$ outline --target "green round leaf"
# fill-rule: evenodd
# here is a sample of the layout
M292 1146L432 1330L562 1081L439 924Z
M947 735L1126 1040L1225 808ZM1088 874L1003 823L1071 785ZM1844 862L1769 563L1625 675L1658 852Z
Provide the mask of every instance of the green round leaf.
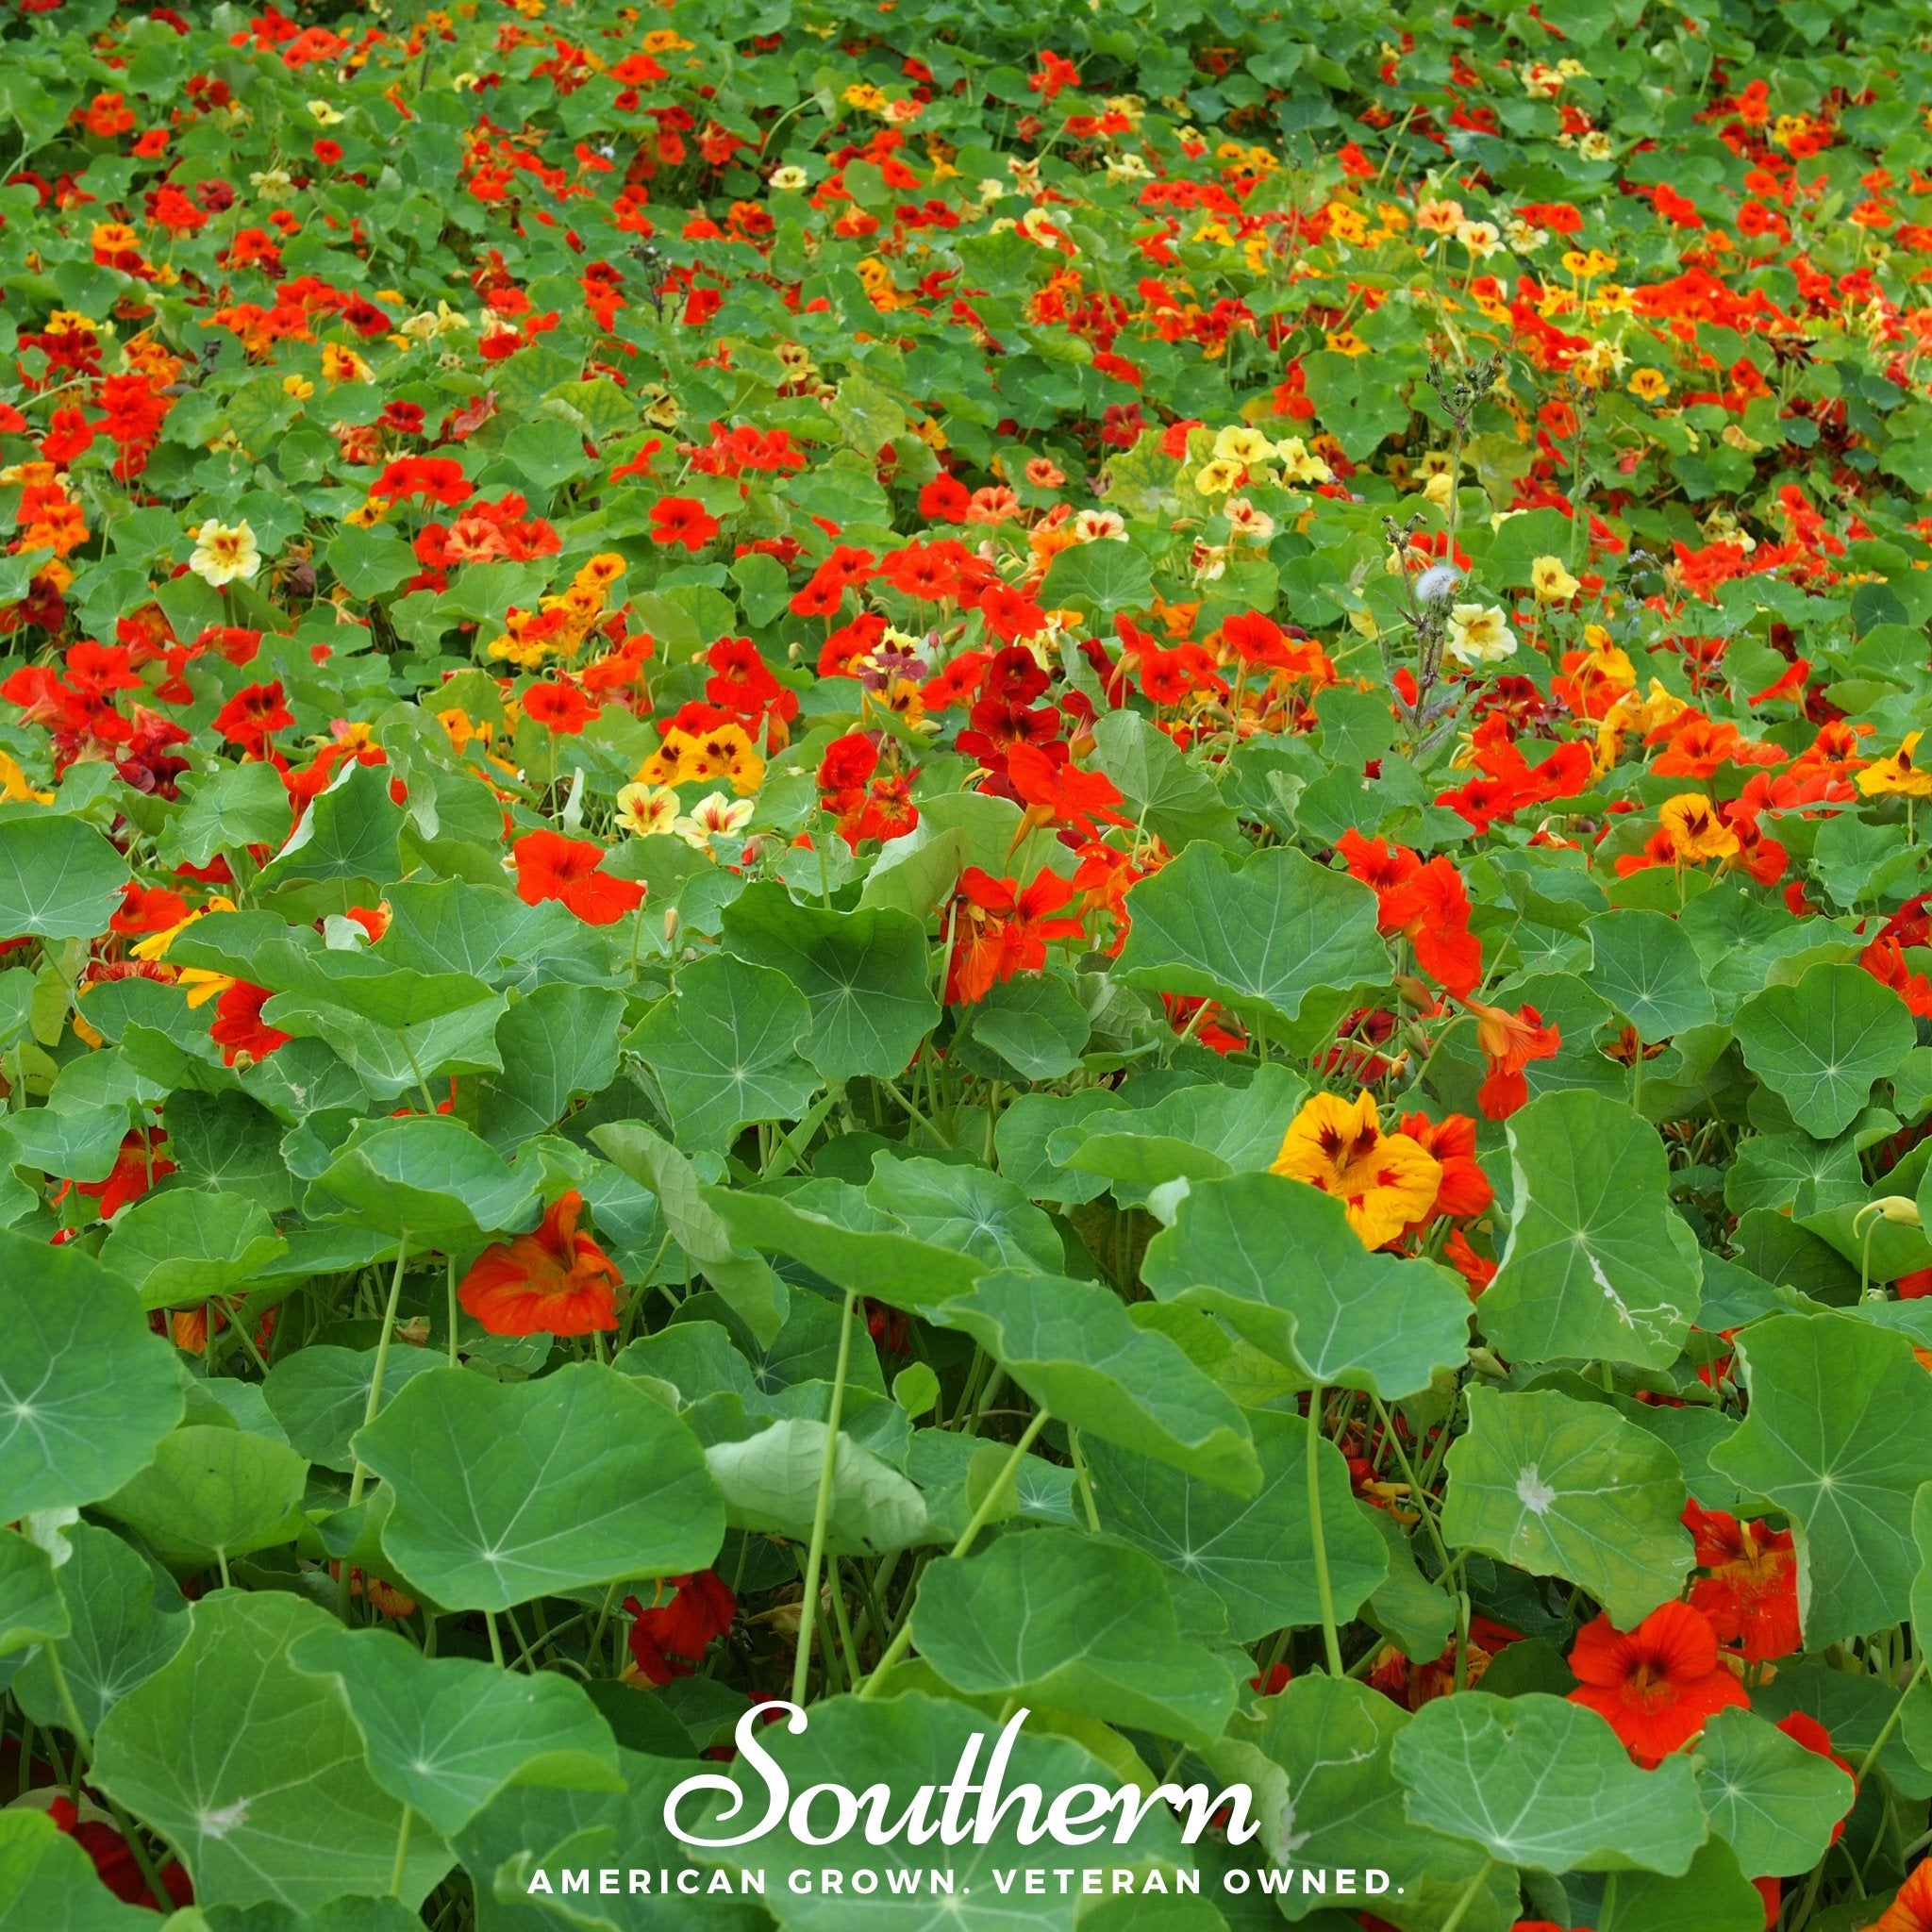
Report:
M117 897L129 876L125 860L104 835L79 819L49 811L0 820L0 938L34 937L46 940L91 939L105 932Z
M1911 1017L1900 996L1859 967L1826 962L1812 966L1795 985L1773 985L1746 1003L1738 1012L1734 1028L1746 1063L1785 1102L1796 1123L1817 1139L1827 1139L1846 1129L1866 1103L1874 1080L1892 1074L1917 1041Z
M363 1740L331 1682L293 1670L288 1656L297 1640L333 1625L326 1613L291 1593L221 1591L193 1606L188 1641L173 1659L116 1705L99 1727L92 1776L121 1805L165 1835L186 1866L201 1905L242 1907L272 1899L305 1912L350 1891L389 1892L404 1809L368 1774ZM409 1840L399 1890L406 1903L417 1904L449 1868L452 1853L420 1821Z
M418 1375L354 1441L355 1454L395 1492L382 1547L403 1574L447 1607L499 1611L541 1594L702 1570L715 1557L724 1530L724 1507L691 1430L628 1379L597 1363L575 1363L535 1382L497 1384L466 1371L444 1369Z
M185 1406L171 1349L149 1327L137 1295L120 1279L75 1247L51 1248L11 1232L0 1232L0 1518L11 1521L29 1512L89 1504L113 1492L152 1458L156 1446L179 1421Z

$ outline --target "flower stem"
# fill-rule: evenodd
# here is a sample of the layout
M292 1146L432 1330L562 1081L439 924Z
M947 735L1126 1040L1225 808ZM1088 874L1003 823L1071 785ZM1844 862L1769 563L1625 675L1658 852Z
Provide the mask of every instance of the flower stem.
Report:
M791 1702L804 1706L816 1615L818 1590L834 1482L843 1399L849 1365L852 1331L857 1294L848 1289L844 1300L836 1369L827 1415L827 1424L804 1582L804 1594L793 1665Z
M1319 1448L1322 1441L1323 1391L1318 1386L1311 1393L1307 1422L1307 1477L1311 1536L1317 1591L1321 1609L1324 1650L1329 1674L1338 1679L1344 1674L1335 1615L1333 1593L1325 1543L1320 1488Z

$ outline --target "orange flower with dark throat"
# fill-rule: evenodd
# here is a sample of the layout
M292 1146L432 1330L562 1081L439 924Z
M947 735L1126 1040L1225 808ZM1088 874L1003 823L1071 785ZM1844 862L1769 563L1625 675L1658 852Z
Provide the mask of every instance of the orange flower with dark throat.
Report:
M1682 1518L1694 1538L1697 1565L1711 1573L1693 1582L1690 1603L1708 1617L1721 1641L1739 1644L1745 1658L1755 1662L1775 1661L1800 1649L1801 1636L1793 1537L1787 1531L1773 1531L1722 1512L1705 1510L1692 1501Z
M1525 1104L1528 1097L1524 1070L1529 1062L1554 1057L1562 1045L1559 1028L1544 1024L1538 1009L1525 1004L1515 1013L1465 997L1462 1004L1476 1018L1478 1041L1489 1067L1476 1099L1485 1117L1501 1121Z
M601 870L606 850L594 841L571 839L550 830L536 830L518 839L512 852L519 897L527 905L557 899L589 924L609 925L638 908L646 891L642 884L611 876Z
M623 1280L618 1269L590 1235L578 1230L577 1222L584 1206L581 1194L573 1189L551 1205L536 1231L490 1247L472 1265L458 1288L459 1305L491 1334L518 1336L546 1332L562 1338L618 1326L616 1296Z
M1578 1634L1568 1661L1580 1685L1569 1698L1602 1714L1640 1765L1651 1767L1701 1733L1708 1720L1725 1707L1748 1707L1749 1700L1737 1675L1721 1660L1715 1630L1705 1613L1685 1604L1671 1601L1651 1613L1632 1632L1620 1631L1602 1614Z

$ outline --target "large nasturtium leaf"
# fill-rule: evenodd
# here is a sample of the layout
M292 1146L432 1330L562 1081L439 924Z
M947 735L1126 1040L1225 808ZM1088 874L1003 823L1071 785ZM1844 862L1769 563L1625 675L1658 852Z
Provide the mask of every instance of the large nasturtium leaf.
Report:
M244 1195L182 1189L147 1194L118 1213L101 1254L102 1262L134 1285L146 1308L180 1307L246 1289L261 1272L288 1252L288 1242L276 1230L266 1208Z
M63 1531L72 1554L55 1572L55 1581L66 1602L69 1629L58 1641L58 1660L81 1721L93 1731L116 1702L152 1675L179 1649L188 1633L188 1606L156 1566L111 1531L81 1522ZM25 1659L11 1688L36 1723L63 1724L68 1721L45 1657L38 1652ZM165 1589L170 1600L164 1608L159 1598Z
M185 863L207 867L219 851L239 851L251 844L280 845L292 827L289 790L274 764L263 761L221 768L198 784L180 811L167 823L157 842L158 856L170 868Z
M763 1902L782 1926L804 1932L898 1932L908 1924L941 1923L961 1932L1012 1932L1019 1898L1028 1932L1072 1932L1081 1903L1079 1872L1090 1866L1126 1868L1159 1858L1172 1866L1189 1863L1170 1814L1157 1804L1124 1845L1115 1843L1116 1815L1094 1843L1068 1845L1045 1837L1029 1846L1019 1840L1020 1806L1007 1810L984 1844L970 1837L957 1845L937 1837L916 1846L902 1833L884 1845L873 1845L857 1830L825 1846L787 1843L787 1866L840 1876L836 1889L820 1877L808 1891L774 1885ZM842 1697L816 1704L799 1736L785 1723L760 1732L760 1742L785 1773L794 1795L819 1784L844 1784L856 1792L884 1783L890 1795L883 1815L896 1821L923 1784L941 1785L951 1779L971 1739L979 1735L982 1766L996 1726L966 1707L916 1692L869 1703ZM1031 1782L1047 1794L1095 1784L1110 1796L1119 1786L1118 1773L1069 1740L1020 1731L1006 1765L1005 1790ZM762 1815L766 1788L751 1765L741 1758L730 1774L702 1773L716 1796L694 1790L679 1807L679 1823L695 1836L724 1839ZM771 1858L769 1840L696 1851L705 1861L737 1869L763 1867ZM1023 1875L1029 1867L1068 1868L1074 1875L1066 1895L1049 1874L1043 1893L1025 1895ZM848 1874L863 1866L880 1874L876 1893L855 1894ZM951 1874L953 1896L937 1905L926 1888L931 1871ZM833 1811L822 1799L814 1828L824 1832ZM737 1807L737 1824L713 1822ZM1008 1879L1003 1894L994 1872Z
M297 1671L333 1677L366 1743L371 1775L392 1797L411 1807L439 1832L454 1836L509 1782L607 1790L623 1790L610 1728L576 1681L558 1673L508 1674L486 1662L458 1657L429 1659L403 1636L381 1629L346 1630L339 1626L314 1630L292 1645L289 1659Z
M393 1491L394 1502L382 1534L383 1547L401 1573L448 1608L502 1610L538 1594L702 1570L717 1553L724 1529L723 1506L691 1430L629 1379L598 1363L579 1362L536 1381L501 1385L457 1368L418 1375L354 1441L355 1454Z
M1172 851L1179 852L1197 838L1228 846L1237 843L1236 818L1204 766L1191 762L1168 735L1132 709L1123 708L1103 713L1094 727L1095 763L1124 795L1123 814L1147 825Z
M264 891L297 883L358 882L381 886L401 877L404 868L398 843L407 814L390 796L391 774L385 768L348 761L328 788L308 806L280 852L263 869L256 883Z
M1287 1625L1317 1624L1323 1612L1315 1582L1306 1458L1307 1423L1301 1417L1273 1411L1249 1411L1248 1418L1264 1479L1259 1492L1247 1499L1190 1476L1153 1457L1096 1439L1082 1443L1102 1525L1221 1597L1236 1641L1252 1642ZM1349 1619L1389 1575L1388 1547L1355 1505L1344 1460L1331 1442L1317 1447L1324 1541L1337 1615Z
M1074 607L1090 617L1102 618L1122 610L1144 608L1152 592L1153 575L1149 559L1126 541L1075 544L1059 552L1053 559L1040 591L1050 607Z
M99 1726L92 1777L114 1799L164 1835L190 1873L198 1904L242 1907L269 1899L308 1911L347 1891L377 1895L396 1890L413 1906L440 1880L453 1860L447 1844L419 1821L409 1839L399 1888L391 1883L404 1808L371 1778L362 1739L332 1683L293 1670L288 1655L298 1640L333 1624L325 1612L291 1592L222 1591L194 1605L188 1641L171 1661L120 1701Z
M1469 1430L1451 1446L1447 1459L1449 1481L1441 1528L1451 1546L1479 1550L1534 1574L1561 1576L1595 1597L1620 1627L1627 1628L1679 1591L1691 1561L1692 1543L1680 1520L1687 1500L1680 1463L1668 1445L1604 1405L1581 1402L1553 1391L1504 1393L1474 1386L1468 1391Z
M575 1095L600 1093L616 1076L625 998L618 990L553 983L541 986L509 1006L496 1024L496 1043L503 1059L502 1073L485 1075L480 1083L480 1133L489 1143L508 1155L529 1138L546 1132L564 1116Z
M1689 1757L1674 1753L1654 1771L1641 1771L1603 1717L1568 1700L1536 1691L1508 1700L1477 1690L1427 1703L1393 1740L1392 1762L1410 1822L1475 1842L1498 1861L1545 1872L1645 1870L1676 1876L1687 1871L1707 1830Z
M1915 1491L1932 1476L1932 1386L1907 1336L1838 1313L1777 1315L1753 1324L1738 1337L1739 1360L1750 1398L1748 1412L1735 1435L1709 1454L1713 1468L1790 1518L1797 1551L1799 1603L1807 1647L1814 1650L1904 1618L1920 1561L1910 1524Z
M532 1173L509 1169L502 1157L459 1121L443 1115L410 1115L362 1124L342 1144L315 1185L342 1203L364 1224L391 1234L408 1233L412 1245L475 1244L533 1214L538 1186Z
M1605 1876L1602 1901L1593 1917L1598 1932L1763 1932L1766 1901L1741 1871L1732 1848L1716 1835L1697 1851L1687 1873L1674 1876L1649 1872L1620 1873Z
M1178 1088L1145 1108L1131 1108L1119 1104L1105 1114L1074 1117L1049 1136L1046 1152L1053 1160L1084 1174L1095 1173L1111 1177L1116 1199L1124 1206L1143 1204L1150 1187L1177 1176L1202 1181L1267 1169L1279 1151L1285 1129L1307 1092L1306 1083L1292 1070L1275 1061L1263 1064L1244 1089L1208 1082Z
M1244 1494L1252 1494L1261 1476L1242 1411L1167 1336L1138 1327L1112 1291L1062 1277L1003 1272L983 1277L971 1294L942 1306L934 1319L971 1334L1029 1394L1063 1424L1165 1461L1187 1473Z
M91 939L105 932L119 894L129 876L126 861L103 834L77 818L55 812L0 820L0 938L36 937L46 940Z
M53 1248L16 1233L0 1231L0 1520L10 1521L34 1511L89 1504L111 1493L142 1467L183 1413L184 1401L172 1351L150 1328L138 1297L125 1283L75 1246Z
M620 1121L592 1128L591 1138L621 1172L655 1193L667 1228L696 1272L701 1273L759 1341L769 1343L777 1336L786 1319L789 1297L784 1283L752 1245L739 1246L733 1229L707 1198L692 1164L671 1143L640 1123Z
M754 882L724 911L724 941L739 958L780 973L806 998L811 1021L798 1045L805 1058L828 1080L862 1075L897 1076L941 1015L928 981L928 947L922 924L907 912L875 907L844 911L795 904L783 886L774 881Z
M1293 1023L1311 991L1386 982L1391 970L1387 950L1378 935L1374 893L1342 873L1323 868L1291 847L1266 847L1236 866L1219 847L1200 840L1127 895L1133 927L1112 975L1118 982L1157 991L1222 999Z
M785 1196L720 1188L704 1191L707 1209L745 1246L791 1256L834 1284L909 1311L921 1311L969 1291L986 1264L972 1256L916 1238L892 1225L867 1228L847 1226Z
M0 1659L25 1648L67 1636L70 1626L68 1606L58 1586L48 1552L14 1530L0 1530Z
M456 1838L459 1856L476 1889L479 1932L770 1932L771 1919L758 1896L739 1898L735 1877L717 1894L703 1890L717 1874L703 1873L664 1825L664 1803L674 1788L701 1768L689 1757L646 1756L620 1747L617 1759L625 1789L615 1792L510 1783ZM652 1874L651 1892L608 1897L596 1892L562 1897L562 1873L608 1867L645 1869ZM678 1815L687 1822L704 1807L694 1797ZM529 1890L541 1870L550 1892ZM680 1874L691 1890L677 1890Z
M312 1343L275 1360L260 1387L268 1408L295 1449L310 1461L345 1474L353 1472L357 1459L348 1445L352 1435L365 1424L376 1357L374 1349L355 1350L329 1343ZM413 1378L446 1363L446 1357L425 1348L397 1348L389 1352L379 1407L387 1405Z
M1507 1125L1515 1185L1510 1225L1497 1274L1483 1294L1478 1315L1486 1337L1508 1360L1605 1359L1660 1369L1676 1360L1698 1306L1702 1264L1695 1238L1670 1203L1667 1157L1655 1130L1626 1108L1601 1094L1579 1090L1543 1094L1514 1112Z
M980 1557L938 1559L922 1574L913 1618L913 1640L921 1654L946 1682L967 1694L1011 1696L1023 1704L1058 1708L1205 1747L1219 1737L1236 1702L1237 1683L1224 1660L1184 1638L1159 1564L1137 1550L1073 1531L1043 1529L1003 1538Z
M75 1838L58 1828L50 1814L35 1807L0 1810L0 1925L8 1932L153 1932L162 1923L153 1911L124 1903L102 1881L87 1851Z
M631 1036L630 1046L655 1073L679 1142L689 1150L724 1149L745 1124L796 1118L807 1109L821 1081L798 1049L812 1018L805 999L784 974L724 954L712 954L682 969L674 992L651 1011Z
M1807 1749L1753 1712L1727 1707L1709 1721L1695 1747L1698 1790L1715 1837L1727 1840L1745 1877L1774 1876L1807 1871L1824 1855L1836 1825L1850 1809L1856 1792L1851 1778L1827 1757Z
M299 1509L309 1466L295 1451L267 1437L238 1428L198 1424L180 1426L160 1441L150 1464L99 1506L104 1512L132 1528L164 1559L191 1562L235 1557L292 1540L302 1526Z
M865 1198L873 1206L895 1217L916 1240L972 1257L985 1269L1057 1270L1065 1263L1065 1247L1046 1212L1032 1203L1015 1184L983 1167L923 1158L876 1160Z
M1797 1124L1816 1138L1827 1139L1846 1129L1865 1105L1874 1081L1894 1073L1917 1041L1911 1015L1897 993L1857 965L1824 962L1813 966L1794 984L1773 985L1744 1004L1735 1017L1735 1032L1746 1064L1787 1106Z
M1156 1298L1207 1308L1268 1355L1297 1368L1313 1382L1370 1391L1391 1400L1427 1389L1436 1372L1465 1360L1470 1312L1468 1291L1457 1277L1432 1262L1368 1252L1347 1221L1341 1202L1303 1182L1261 1172L1195 1185L1180 1205L1177 1220L1149 1244L1142 1275Z
M1636 1028L1641 1041L1654 1042L1714 1020L1716 1013L1701 962L1690 938L1674 919L1660 911L1629 908L1600 915L1587 924L1595 957L1590 985Z
M1484 1865L1485 1855L1464 1840L1409 1822L1391 1760L1393 1742L1411 1719L1395 1702L1357 1682L1315 1674L1298 1678L1281 1693L1263 1702L1259 1719L1237 1719L1225 1739L1206 1756L1218 1779L1251 1787L1261 1831L1249 1855L1294 1871L1381 1867L1391 1874L1391 1890L1374 1900L1374 1911L1400 1932L1436 1932ZM1500 1863L1478 1890L1462 1923L1472 1932L1507 1932L1517 1921L1518 1883L1512 1869ZM1276 1899L1283 1916L1295 1923L1325 1908L1326 1900L1297 1889Z
M826 1424L821 1420L793 1416L742 1439L715 1443L705 1452L705 1460L724 1500L726 1518L734 1527L807 1541L810 1539L824 1457ZM825 1530L825 1547L836 1554L879 1555L929 1539L926 1506L917 1486L841 1428L834 1457L832 1487Z

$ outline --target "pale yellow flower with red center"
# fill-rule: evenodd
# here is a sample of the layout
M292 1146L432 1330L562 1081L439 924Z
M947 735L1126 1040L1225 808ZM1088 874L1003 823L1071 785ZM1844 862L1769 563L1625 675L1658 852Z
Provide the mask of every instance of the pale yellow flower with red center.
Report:
M189 569L216 589L237 579L251 579L260 567L260 556L255 532L245 519L231 526L209 518L194 532L196 543L189 560Z
M1407 1134L1383 1132L1374 1096L1363 1091L1354 1104L1326 1092L1310 1096L1288 1129L1271 1172L1309 1183L1341 1201L1352 1227L1368 1248L1378 1248L1397 1237L1407 1224L1426 1218L1442 1180L1441 1164Z

